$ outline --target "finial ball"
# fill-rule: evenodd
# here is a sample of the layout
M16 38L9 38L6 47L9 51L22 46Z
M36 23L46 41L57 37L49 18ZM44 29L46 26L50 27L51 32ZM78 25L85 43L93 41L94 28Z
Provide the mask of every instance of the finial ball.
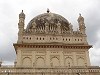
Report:
M51 12L50 11L47 7L47 13Z

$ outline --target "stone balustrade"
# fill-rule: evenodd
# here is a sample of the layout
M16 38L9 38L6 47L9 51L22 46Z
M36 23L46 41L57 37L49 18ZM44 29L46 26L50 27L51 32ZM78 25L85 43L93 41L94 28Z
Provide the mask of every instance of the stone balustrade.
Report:
M66 75L94 75L95 72L95 75L100 75L100 67L95 66L91 67L93 66L83 67L79 66L81 67L77 66L69 67L21 67L7 66L1 66L0 69L0 75L24 75L24 74L28 75L32 75L37 74L37 75L42 74L43 75L44 74L48 75L49 74L55 74L59 75L57 74Z

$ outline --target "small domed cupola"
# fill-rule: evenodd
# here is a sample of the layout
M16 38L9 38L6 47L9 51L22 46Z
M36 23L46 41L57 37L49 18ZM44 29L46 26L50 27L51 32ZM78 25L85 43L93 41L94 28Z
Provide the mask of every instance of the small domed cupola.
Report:
M19 15L19 18L24 18L25 20L25 15L23 11L22 9L22 11Z

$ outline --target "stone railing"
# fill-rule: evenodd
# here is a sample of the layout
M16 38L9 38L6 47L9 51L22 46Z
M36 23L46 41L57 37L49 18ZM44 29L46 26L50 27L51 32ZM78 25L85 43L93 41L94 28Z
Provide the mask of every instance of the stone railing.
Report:
M100 75L100 67L95 67L97 66L93 67L92 66L90 67L21 67L7 66L1 66L0 69L0 75L22 75L27 74L25 75L39 74L48 74L46 75L51 74L62 74L66 75L64 74L69 75L67 74L71 75L69 74L76 75Z

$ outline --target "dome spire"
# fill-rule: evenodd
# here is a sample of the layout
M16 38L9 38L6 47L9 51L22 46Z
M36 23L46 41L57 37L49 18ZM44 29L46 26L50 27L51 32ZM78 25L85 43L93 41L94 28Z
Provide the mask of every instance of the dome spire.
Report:
M81 13L79 13L79 16L81 16Z
M23 14L23 9L22 12Z
M25 15L23 11L23 9L19 15L19 18L24 18L25 20Z
M51 12L50 11L48 7L47 9L47 13Z

